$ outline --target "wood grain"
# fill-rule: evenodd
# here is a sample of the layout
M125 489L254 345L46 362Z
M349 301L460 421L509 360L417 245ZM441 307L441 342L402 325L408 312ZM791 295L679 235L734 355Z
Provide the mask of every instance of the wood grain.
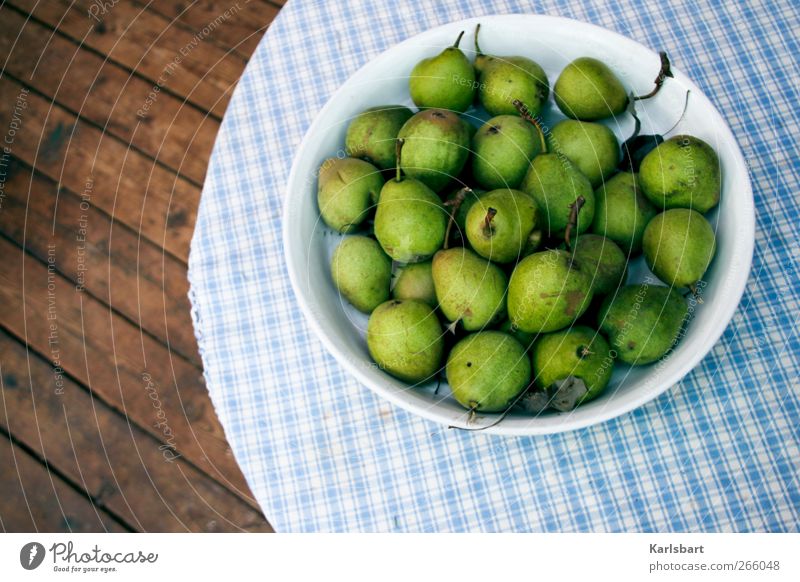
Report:
M252 54L268 25L278 13L278 7L262 0L232 0L225 2L213 0L191 0L187 2L180 0L163 0L147 3L136 0L137 5L146 5L148 9L176 22L191 31L198 31L219 19L225 8L231 9L231 15L212 31L206 38L224 49L236 52L246 59Z
M208 158L230 95L252 51L282 5L283 0L132 0L128 2L85 0L15 0L0 5L0 126L15 129L0 151L0 255L0 390L0 529L7 531L271 531L236 464L206 390L189 314L186 264Z
M77 44L46 27L12 10L3 10L3 27L7 32L0 35L0 55L8 55L4 71L64 107L97 125L109 134L115 136L197 183L202 183L219 124L216 119L201 111L185 104L183 100L168 93L160 93L143 118L136 113L147 101L153 84L93 52L84 50Z
M0 507L0 530L6 533L23 532L85 533L90 532L129 532L101 508L95 507L90 499L75 490L57 476L49 472L47 467L21 448L12 443L7 436L0 434L0 465L3 469L0 473L0 491L3 497ZM10 570L12 566L6 565L3 569Z
M270 529L260 513L179 457L171 450L119 415L67 378L58 382L51 366L41 358L31 353L5 333L0 332L0 350L3 354L2 362L4 397L0 402L0 425L7 423L4 429L48 460L49 465L82 488L95 504L141 531L264 531ZM26 493L33 489L25 484ZM96 529L96 524L86 523Z
M106 56L111 60L150 80L162 90L168 90L183 97L192 104L221 118L227 106L231 91L240 77L246 62L240 55L225 50L205 40L200 31L192 33L174 24L160 15L128 2L106 3L109 7L105 12L96 10L99 3L88 0L12 0L11 5L69 36L78 42Z
M57 183L13 161L5 186L6 197L0 217L0 231L43 262L47 261L49 248L55 248L58 254L58 270L73 283L115 310L198 367L202 365L192 327L185 265L123 225L114 223L93 205L91 196L80 197L63 188L59 190Z
M155 163L150 159L61 108L30 92L25 99L25 107L21 114L21 123L10 148L13 155L78 195L90 189L93 204L117 220L122 222L155 244L164 248L182 260L186 260L200 196L198 187ZM7 124L13 117L18 95L27 88L3 76L0 80L0 122Z
M62 259L57 248L49 249L46 264L26 254L7 240L0 239L0 300L4 308L0 314L0 325L93 391L102 400L163 441L173 440L179 452L201 470L254 505L243 477L226 442L223 430L210 402L201 373L196 367L179 358L173 357L163 344L142 333L138 328L90 296L77 291L74 284L57 273L56 268ZM158 399L158 409L154 410L153 395Z

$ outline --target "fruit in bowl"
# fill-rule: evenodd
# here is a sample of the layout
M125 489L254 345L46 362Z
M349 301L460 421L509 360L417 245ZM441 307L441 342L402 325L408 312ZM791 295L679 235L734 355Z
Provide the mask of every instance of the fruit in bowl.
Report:
M309 273L298 285L296 253L290 252L290 274L304 308L332 352L367 386L424 416L464 428L485 428L507 434L532 434L591 424L647 401L688 371L685 343L696 347L709 326L707 313L721 312L723 320L691 355L706 353L730 317L729 300L724 310L700 297L730 263L732 245L717 238L722 206L729 205L728 170L703 120L687 103L686 88L699 92L678 73L652 62L643 77L608 43L608 59L595 46L584 56L572 50L558 59L523 42L517 50L504 31L521 29L510 17L489 17L480 40L487 52L465 50L472 28L448 26L449 44L421 43L411 58L395 57L404 80L374 78L374 96L356 99L338 139L325 139L317 148L317 168L344 144L342 167L368 165L323 181L318 173L319 201L328 201L340 213L317 211L329 228L331 249L355 238L372 241L347 262L347 252L327 256L327 269L318 270L318 243L307 246ZM557 37L590 25L543 17L520 17ZM338 305L340 310L308 310L308 303ZM680 376L673 370L676 351L681 353ZM284 236L296 249L298 236ZM313 165L305 155L301 168ZM547 78L557 80L551 92Z
M457 43L439 55L421 61L410 74L410 91L416 104L424 108L392 133L382 124L382 137L395 147L396 176L379 189L373 230L344 239L332 260L332 275L343 296L359 310L369 312L368 344L378 365L402 380L421 382L440 371L444 329L468 333L447 355L446 376L455 399L471 412L506 412L528 388L547 391L559 411L571 409L601 394L611 378L610 366L600 375L596 369L610 356L630 365L649 364L664 356L676 343L687 313L685 299L673 287L691 287L702 277L714 256L714 230L693 207L708 211L719 201L719 163L713 148L698 138L684 135L664 141L645 156L640 167L646 197L657 208L670 208L648 218L642 234L646 263L668 287L626 285L628 256L605 234L603 221L595 225L595 190L622 180L637 198L636 181L616 168L623 157L616 136L597 120L627 113L629 98L620 81L606 64L595 58L580 58L567 65L556 83L555 103L570 118L555 124L546 141L540 122L518 97L533 98L524 88L546 86L546 75L529 58L479 56L482 105L493 118L470 138L466 121L459 116L471 101L472 78L464 69L467 60ZM324 193L355 214L353 225L362 224L367 190L374 193L381 174L369 164L369 151L350 149L367 160L345 158L320 171L320 212L334 229L342 222L329 220ZM478 197L467 213L461 245L451 249L444 217L452 224L458 211L435 194L456 179L471 155L481 187L502 186L506 175L523 189L497 188ZM435 312L419 300L391 300L386 266L394 259L399 272L431 257ZM507 315L511 329L535 335L530 354L511 334L494 329ZM630 200L605 196L603 211L607 217L630 213ZM603 301L595 329L576 324L592 304ZM359 134L364 120L379 111L399 111L380 107L366 110L352 122L347 135ZM505 79L513 89L498 97L491 87ZM585 391L565 399L564 385ZM545 104L543 87L535 100L537 113ZM454 74L470 80L465 84L449 82ZM688 168L691 162L701 165L693 174ZM535 249L546 232L543 251Z

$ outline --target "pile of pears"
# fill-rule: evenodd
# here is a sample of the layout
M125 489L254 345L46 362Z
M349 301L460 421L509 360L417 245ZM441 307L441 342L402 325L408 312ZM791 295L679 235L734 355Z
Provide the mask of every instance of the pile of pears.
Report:
M325 160L318 174L318 206L326 226L345 235L332 255L331 277L343 300L369 316L366 333L368 352L382 370L414 386L446 379L453 397L470 413L568 411L600 395L607 388L615 365L647 365L662 359L680 338L689 312L687 304L716 253L715 232L704 216L720 202L720 166L717 154L708 143L686 134L656 141L634 156L609 128L615 117L630 114L635 97L603 61L585 56L568 63L552 86L541 66L525 56L497 56L481 53L476 29L474 59L459 48L463 31L453 45L417 64L409 74L409 92L417 111L396 103L369 108L350 120L345 141L347 156ZM644 281L628 282L629 264L641 255L656 278L648 274ZM547 109L564 114L551 128L544 124L542 114Z

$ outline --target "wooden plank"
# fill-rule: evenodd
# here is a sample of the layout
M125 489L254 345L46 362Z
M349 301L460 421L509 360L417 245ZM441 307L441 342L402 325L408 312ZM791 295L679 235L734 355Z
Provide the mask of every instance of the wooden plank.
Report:
M73 283L56 273L64 257L57 248L49 248L46 266L5 239L0 240L0 306L0 324L17 337L92 390L101 399L162 440L170 440L187 460L255 506L245 481L227 444L224 433L205 389L201 372L189 362L175 357L160 343L89 295L77 292Z
M197 32L220 18L229 9L230 16L211 32L206 38L227 50L232 50L240 54L243 58L248 59L253 52L268 26L278 13L279 7L260 0L192 0L188 2L181 0L161 0L157 2L144 2L137 0L137 4L157 13L172 21L176 21L189 30Z
M25 88L5 76L0 78L0 122L4 128L16 117L20 120L10 148L12 154L78 195L89 194L94 205L182 260L186 260L200 196L199 188L118 141L59 107L29 91L23 99L24 108L17 105Z
M46 2L35 0L13 0L10 4L68 35L77 41L107 56L111 60L147 78L161 89L168 89L204 110L222 118L231 93L247 62L242 57L206 41L201 32L193 33L181 28L159 15L127 2L101 3L91 0L53 0Z
M218 121L193 107L186 106L182 100L168 93L161 93L142 119L136 114L146 102L154 84L132 75L128 71L90 51L82 50L78 45L64 37L12 10L3 10L0 55L6 55L4 71L72 111L100 126L110 133L198 183L203 181L207 164L219 125Z
M83 199L63 189L59 191L56 183L12 161L5 185L5 197L0 215L0 231L45 263L49 248L56 248L59 255L59 268L74 284L107 304L199 367L203 365L198 353L191 323L186 266L148 241L140 240L135 232L119 224L115 228L111 220L94 206L90 198Z
M4 397L0 403L0 423L8 422L6 430L41 456L62 475L79 484L100 505L142 531L266 531L270 528L259 512L180 458L175 458L169 449L96 399L69 379L57 380L49 364L0 331Z
M99 532L123 532L128 531L102 509L94 507L90 499L82 495L56 475L49 473L47 467L26 451L12 443L6 435L0 435L0 491L2 498L0 505L0 530L6 533L19 532L78 533ZM10 570L11 566L4 568Z

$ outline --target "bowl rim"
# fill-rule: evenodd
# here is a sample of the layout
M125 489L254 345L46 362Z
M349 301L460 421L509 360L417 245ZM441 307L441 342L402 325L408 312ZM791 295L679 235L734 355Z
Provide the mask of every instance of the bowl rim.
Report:
M282 247L294 295L309 326L331 355L363 386L402 409L436 423L470 432L509 436L531 436L562 433L600 424L636 409L656 398L679 382L700 363L714 347L729 325L745 291L752 267L755 238L755 207L749 170L740 146L729 126L715 105L699 87L679 69L673 66L671 70L676 80L707 101L721 122L716 129L722 141L733 146L729 149L736 165L745 168L746 182L736 186L744 191L740 231L747 236L736 237L741 276L733 281L737 286L729 291L730 300L722 310L718 325L707 335L702 348L695 351L682 368L672 371L651 387L647 387L628 400L615 406L606 406L590 417L577 417L570 415L560 424L539 425L532 423L522 426L499 423L493 426L468 428L437 412L435 407L424 407L399 392L377 385L342 351L337 343L323 329L299 284L297 266L291 257L292 240L289 220L282 220ZM316 132L326 121L326 114L346 90L346 85L395 51L418 42L423 35L434 35L445 29L471 26L511 18L523 18L534 21L581 27L606 36L615 37L621 42L634 44L657 60L657 53L639 42L617 32L588 22L560 16L520 13L482 15L450 22L425 30L389 47L365 63L349 76L345 82L332 93L324 105L317 113L296 150L285 188L282 212L284 217L288 215L291 199L292 185L297 183L301 156Z

